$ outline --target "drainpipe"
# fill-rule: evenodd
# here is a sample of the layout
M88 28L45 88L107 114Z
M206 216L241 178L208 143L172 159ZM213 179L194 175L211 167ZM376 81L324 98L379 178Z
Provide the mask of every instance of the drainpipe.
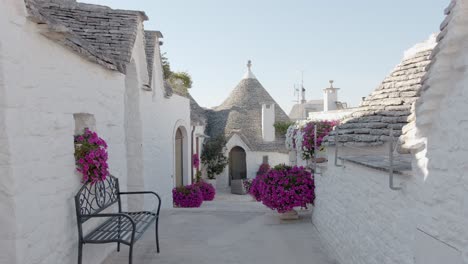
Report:
M193 184L194 176L193 163L194 147L194 135L196 126L192 126L191 139L191 158L190 156L191 163L190 161L191 165L191 176L192 182Z

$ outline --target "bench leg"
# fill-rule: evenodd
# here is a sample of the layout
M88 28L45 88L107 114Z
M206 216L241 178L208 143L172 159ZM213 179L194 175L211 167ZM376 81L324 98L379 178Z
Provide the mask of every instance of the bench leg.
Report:
M120 252L120 242L117 242L117 252Z
M78 264L82 264L82 253L83 245L80 240L79 244L78 253Z
M133 248L133 244L130 245L129 254L129 264L132 264L132 256Z
M157 253L161 252L160 251L159 244L158 227L158 223L159 217L158 217L155 222L155 229L156 241Z

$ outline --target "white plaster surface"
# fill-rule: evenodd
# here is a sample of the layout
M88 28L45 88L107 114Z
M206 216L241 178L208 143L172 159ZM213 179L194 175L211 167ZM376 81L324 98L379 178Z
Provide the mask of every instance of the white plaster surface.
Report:
M205 264L230 263L235 264L248 263L271 264L298 263L323 264L336 264L326 254L317 233L310 220L310 211L300 211L301 219L296 221L280 221L277 213L266 208L261 203L250 201L248 196L222 194L212 202L205 202L200 209L179 209L163 210L161 216L161 222L160 236L161 250L160 254L155 254L154 234L151 229L134 248L135 263L158 263L171 264L190 263ZM123 264L128 262L128 251L126 247L120 252L114 252L104 264Z
M256 177L256 174L260 166L263 162L263 157L268 156L269 163L272 167L279 164L289 164L289 154L284 153L272 152L265 152L251 151L249 148L237 134L235 134L230 138L226 144L226 149L225 154L229 159L229 154L232 148L238 146L242 148L246 151L247 178L251 178L252 179ZM229 163L221 174L217 176L216 182L217 188L225 189L229 187Z
M391 191L388 186L388 173L347 162L344 167L334 167L334 148L328 147L328 166L323 167L322 174L315 177L316 187L316 206L314 210L313 221L325 243L340 263L364 263L369 264L412 263L411 238L413 231L408 212L412 208L405 191ZM395 175L395 182L397 186L411 176Z
M81 185L80 176L75 170L73 136L75 132L74 113L85 113L93 115L96 121L96 130L108 143L110 172L119 178L123 190L139 187L161 193L164 207L172 206L170 194L173 184L172 176L174 169L174 138L176 126L184 126L188 132L190 123L189 99L175 95L168 99L163 99L162 73L158 50L156 54L153 92L142 91L141 84L147 84L146 61L141 30L139 31L133 54L134 70L127 80L127 85L123 74L108 70L83 58L39 33L46 28L26 20L23 1L6 0L0 3L0 80L0 175L0 263L19 264L56 264L76 263L78 235L73 197ZM100 245L93 247L85 247L83 263L100 263L114 247L107 245ZM191 140L187 137L186 173L188 179L190 158L189 145ZM126 106L126 93L132 104ZM125 122L125 118L136 122ZM127 159L128 148L131 158ZM127 163L131 169L127 172Z

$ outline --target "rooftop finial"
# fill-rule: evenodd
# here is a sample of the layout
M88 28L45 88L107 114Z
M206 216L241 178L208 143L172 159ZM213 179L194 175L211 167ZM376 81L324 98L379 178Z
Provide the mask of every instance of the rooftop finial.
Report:
M248 68L246 74L244 75L244 79L256 79L255 75L253 74L251 70L252 64L251 60L248 60L247 67Z
M330 84L330 88L335 88L333 86L334 80L330 80L329 82Z

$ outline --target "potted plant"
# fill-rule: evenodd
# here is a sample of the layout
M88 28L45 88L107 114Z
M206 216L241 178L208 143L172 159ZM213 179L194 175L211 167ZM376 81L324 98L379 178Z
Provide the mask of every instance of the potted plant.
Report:
M216 192L216 191L213 185L209 183L202 180L195 184L195 186L197 186L202 194L203 200L206 201L210 201L214 200Z
M200 207L203 202L203 195L198 186L194 185L189 185L187 186L177 187L172 190L173 200L174 207L191 208L193 208Z
M224 154L223 149L226 143L225 139L222 135L218 137L210 140L205 144L201 157L201 160L206 169L207 174L208 178L208 182L209 182L215 185L215 180L217 175L221 174L228 163L228 160Z
M104 181L109 174L108 160L107 145L105 141L97 135L97 133L85 128L83 134L74 136L75 152L74 154L77 166L77 171L82 174L82 182L94 184L98 182Z
M309 204L313 205L315 197L315 188L313 175L303 167L280 165L282 166L277 166L266 173L258 176L253 182L250 191L251 195L270 209L275 210L280 214L280 218L285 219L298 219L298 215L294 208L297 207L307 208Z

